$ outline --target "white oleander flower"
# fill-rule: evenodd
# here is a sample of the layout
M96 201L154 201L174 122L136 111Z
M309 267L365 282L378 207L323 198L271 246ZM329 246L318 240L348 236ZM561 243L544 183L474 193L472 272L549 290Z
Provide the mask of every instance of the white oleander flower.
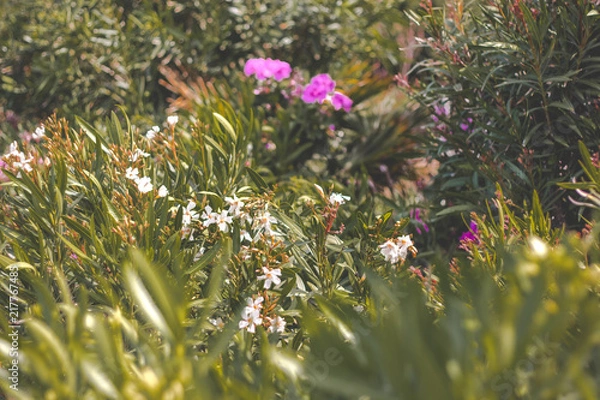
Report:
M143 157L144 158L149 156L150 154L145 152L142 150L138 148L136 148L133 152L131 156L129 158L130 161L133 162L137 161L140 157Z
M161 185L158 190L157 196L160 198L166 197L169 193L168 189L163 185Z
M45 133L45 129L44 125L39 125L41 126L37 127L32 135L32 137L35 141L39 141L45 138L46 137Z
M154 126L149 130L148 130L145 136L147 139L151 140L155 138L157 133L161 132L160 131L160 129L158 126Z
M225 233L229 232L229 226L233 221L232 217L229 215L227 210L222 210L221 213L217 214L215 218L216 220L215 222L221 231Z
M125 178L136 181L139 179L139 172L138 168L134 168L128 167L126 170Z
M137 179L136 183L138 187L138 190L142 193L147 193L153 190L153 185L151 182L151 178L147 177L144 177Z
M262 268L263 275L257 276L257 280L264 280L264 289L270 289L272 283L276 286L281 283L281 269L277 268L273 269L270 269L264 266Z
M244 206L246 204L235 195L232 197L225 197L225 201L229 204L228 213L235 217L239 217L242 209Z
M265 318L269 324L268 332L273 333L277 332L280 333L284 333L286 325L285 321L282 317L278 316L277 316L273 318L267 317Z
M251 333L255 333L256 327L257 326L262 324L262 319L258 311L251 311L253 312L246 313L246 312L242 313L242 319L238 325L240 329L245 329Z
M334 206L338 206L344 204L351 199L350 198L349 196L345 196L339 193L334 192L333 194L332 192L329 198L329 203Z
M406 259L408 254L408 250L413 244L412 240L411 240L409 235L404 235L394 239L390 239L386 241L386 242L379 246L380 252L384 257L385 261L395 264Z
M198 218L198 213L192 210L197 206L195 202L189 199L187 207L183 209L182 220L182 224L185 226L189 225L193 222L191 221Z
M171 115L167 117L167 123L169 126L173 126L177 124L179 120L179 117L176 115Z
M254 223L256 224L259 231L261 230L267 235L272 235L275 233L272 229L272 225L277 223L277 219L271 216L270 212L265 209L258 217L254 219Z

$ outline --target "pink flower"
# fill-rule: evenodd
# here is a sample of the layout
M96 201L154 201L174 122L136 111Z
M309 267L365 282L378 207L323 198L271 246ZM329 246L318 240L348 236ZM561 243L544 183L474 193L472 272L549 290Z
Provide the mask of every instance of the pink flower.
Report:
M317 102L322 103L326 99L327 95L331 93L334 89L336 84L335 83L328 74L319 74L312 78L309 84L306 86L302 95L302 100L306 103L312 103Z
M261 58L248 59L244 67L244 74L249 77L253 75L260 81L273 78L277 81L280 81L287 78L291 75L292 69L289 63L279 60L274 60L270 58L265 59Z
M291 75L292 69L289 63L278 60L273 60L269 58L265 61L266 69L272 73L272 75L276 81L280 81L287 78Z
M347 96L341 93L336 91L331 98L331 103L333 106L335 110L340 110L342 108L347 112L349 112L353 103L353 101Z
M469 230L463 233L459 239L460 242L464 243L468 242L472 242L479 243L478 232L478 226L476 222L475 221L471 221L469 226Z
M8 165L4 160L0 159L0 182L6 182L10 179L4 174L3 170L8 167Z

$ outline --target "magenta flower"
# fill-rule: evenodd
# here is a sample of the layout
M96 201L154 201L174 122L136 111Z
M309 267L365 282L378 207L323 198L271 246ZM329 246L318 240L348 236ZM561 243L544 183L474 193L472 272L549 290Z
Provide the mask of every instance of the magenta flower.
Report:
M268 58L265 63L266 70L270 72L276 81L280 81L287 78L291 76L292 69L289 63L278 60L273 60Z
M459 125L460 129L466 132L469 132L471 129L471 124L473 123L473 119L469 117L470 118L467 118L466 122L464 122Z
M471 220L469 228L469 231L464 232L461 236L459 240L464 243L469 242L473 242L477 243L479 242L478 233L478 227L476 222Z
M335 83L328 74L319 74L312 78L309 84L306 86L302 95L302 100L306 103L312 103L317 102L322 103L327 97L334 89L336 84Z
M421 209L417 208L415 209L411 209L409 213L410 217L414 219L418 224L422 226L425 231L425 232L429 232L429 228L427 224L423 221L420 215L420 210ZM419 235L422 233L418 225L414 227Z
M249 77L257 73L257 71L264 69L264 59L260 58L256 58L258 59L248 59L244 67L244 74Z
M349 112L353 103L353 101L347 96L341 93L336 91L331 98L331 103L336 111L342 108L347 112Z
M244 74L249 77L253 75L260 81L273 78L277 81L280 81L287 78L291 75L292 69L289 63L279 60L274 60L270 58L265 59L261 58L248 59L244 67Z

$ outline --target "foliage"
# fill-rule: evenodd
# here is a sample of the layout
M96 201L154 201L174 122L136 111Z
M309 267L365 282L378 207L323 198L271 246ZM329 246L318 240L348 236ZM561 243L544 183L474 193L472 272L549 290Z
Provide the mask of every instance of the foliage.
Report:
M178 2L71 2L62 9L41 7L42 0L26 0L32 11L12 5L0 27L8 56L1 59L4 117L6 149L0 163L0 394L12 399L197 399L398 399L599 398L599 327L600 230L595 213L600 189L597 130L598 17L590 2L493 1L463 11L461 1L441 10L424 1L420 12L405 14L428 30L423 61L407 76L420 79L410 93L423 107L415 108L393 84L389 70L398 71L397 40L408 41L420 30L411 28L396 37L405 1L325 1L259 2L249 0ZM587 224L579 232L562 223L579 217ZM32 120L57 109L66 115ZM576 150L581 156L579 164L570 158ZM433 223L427 209L434 202ZM416 49L408 43L406 57Z
M464 7L462 0L443 8L435 8L427 1L420 13L410 14L415 22L423 26L429 36L422 43L429 51L430 58L416 65L413 76L418 79L413 97L432 112L430 151L441 163L435 190L437 201L444 200L448 213L483 205L480 199L492 197L498 182L507 197L519 205L536 190L543 206L550 211L555 225L576 223L577 215L564 190L558 189L555 184L568 181L582 173L577 163L577 144L580 139L590 149L597 148L600 128L598 90L600 43L600 17L594 3L588 0L568 1L503 1L498 0Z
M353 305L363 304L368 295L363 271L372 270L384 278L396 274L398 261L388 262L377 246L400 234L407 221L390 224L391 212L376 217L370 197L364 189L351 194L356 200L297 178L281 187L267 185L262 176L249 167L254 162L246 149L258 126L252 116L235 113L226 103L214 100L211 107L200 108L193 123L170 116L164 129L154 128L144 136L112 115L102 131L79 119L79 130L71 128L66 120L49 119L38 139L12 147L5 159L1 227L3 244L2 264L7 278L9 271L18 271L13 283L23 321L20 343L25 398L39 398L53 393L60 398L78 398L93 393L110 397L180 396L200 391L204 381L219 394L236 393L245 384L259 397L276 389L242 373L241 383L230 380L254 357L255 345L264 341L296 350L307 340L301 326L301 306L318 296ZM260 312L247 326L241 325L253 300ZM257 362L256 374L276 374ZM4 312L2 331L9 332L9 316ZM6 361L10 346L2 341ZM13 293L10 286L4 285L5 294ZM44 350L48 345L56 349L49 353ZM8 295L2 301L8 310ZM193 363L199 356L207 361ZM212 397L210 390L201 396Z
M498 286L490 272L467 263L459 263L460 275L455 278L461 286L459 297L449 285L440 285L440 290L446 299L444 315L438 319L431 315L418 288L403 280L390 287L374 279L369 280L376 288L372 305L365 313L360 314L348 308L325 303L321 312L313 312L304 320L311 335L311 356L307 369L307 386L316 387L311 399L334 398L355 399L367 397L381 399L519 399L523 398L552 399L568 396L589 399L598 397L598 289L598 227L583 240L577 236L569 235L558 245L551 247L536 237L506 255L502 286ZM582 268L591 256L595 263Z
M394 72L400 63L394 37L399 28L403 11L409 3L398 0L376 2L362 1L345 1L334 4L325 1L301 0L290 2L258 2L254 0L157 1L97 1L93 3L82 1L67 2L61 8L46 0L28 0L18 3L10 1L3 4L4 19L0 22L0 47L3 53L0 62L2 94L0 102L2 129L6 133L19 133L30 128L55 111L64 116L79 115L92 122L105 118L119 105L124 107L135 123L143 116L153 114L162 119L170 93L159 84L161 66L180 67L192 74L206 78L227 76L239 66L240 61L255 56L271 56L294 62L312 72L333 72L358 59L383 64Z

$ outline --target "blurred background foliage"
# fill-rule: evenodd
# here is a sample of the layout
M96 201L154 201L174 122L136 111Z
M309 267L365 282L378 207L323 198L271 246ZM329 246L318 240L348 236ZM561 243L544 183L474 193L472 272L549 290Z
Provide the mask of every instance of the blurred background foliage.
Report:
M551 213L552 223L556 226L582 227L577 206L567 199L570 194L556 185L581 177L578 142L582 141L593 155L598 153L600 142L600 88L597 84L600 80L600 16L597 2L586 0L549 2L532 0L514 1L495 0L486 3L455 1L442 8L426 1L419 12L410 13L412 20L424 29L427 34L419 42L429 56L416 64L409 75L415 100L430 109L431 117L427 146L431 154L440 161L440 168L430 192L438 216L463 213L469 210L482 209L484 204L481 199L493 197L498 183L506 196L519 206L536 191L543 206ZM461 218L447 219L443 230L450 229Z
M251 57L267 56L288 61L312 73L336 72L359 59L390 73L397 72L403 61L397 49L397 37L404 20L403 11L413 4L409 1L340 1L336 2L299 0L280 2L245 0L214 1L210 0L182 1L75 1L55 3L36 0L20 2L10 0L2 3L4 19L0 23L0 69L2 73L2 93L0 106L3 112L3 130L9 125L29 128L56 111L63 115L78 115L93 122L99 117L104 117L118 105L123 106L134 122L140 116L163 115L170 92L159 84L160 66L177 67L205 79L229 76L240 69L240 63Z

